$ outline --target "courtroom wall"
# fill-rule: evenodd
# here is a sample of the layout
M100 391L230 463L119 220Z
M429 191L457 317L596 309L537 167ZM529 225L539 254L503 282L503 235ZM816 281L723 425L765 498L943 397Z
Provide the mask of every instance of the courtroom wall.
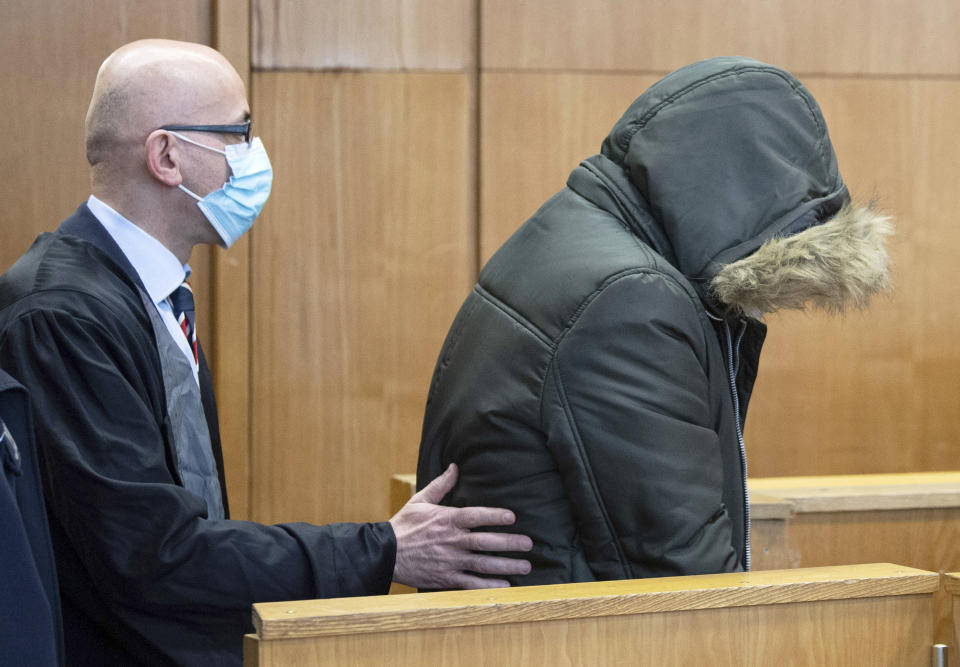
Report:
M0 268L7 268L39 232L53 229L89 194L81 128L96 68L107 53L132 38L162 36L216 44L247 77L255 125L275 163L274 193L252 233L229 251L197 251L191 259L200 302L199 329L216 376L232 510L240 519L329 521L386 519L390 474L415 470L421 418L431 372L448 326L482 264L506 237L559 187L580 160L597 152L603 137L631 100L668 71L703 57L737 53L783 66L799 76L822 105L845 179L856 200L872 200L898 220L892 245L895 289L868 311L838 318L798 313L773 316L745 434L752 476L914 471L954 468L960 448L955 426L960 412L960 354L951 343L960 325L952 260L960 246L956 224L960 159L951 139L960 112L960 5L952 0L790 3L785 0L642 2L611 0L288 0L136 2L117 0L39 2L11 0L0 5L0 108L7 144L0 163L5 222L0 232Z
M251 469L250 506L255 519L366 520L387 518L389 475L415 467L425 396L436 355L458 305L470 288L477 272L475 81L475 3L459 0L381 1L296 3L255 1L252 14L253 113L275 167L274 193L252 237Z
M817 313L774 315L746 431L751 473L758 476L951 469L960 450L956 430L960 357L950 344L959 323L950 275L952 253L960 243L952 218L960 203L952 185L960 166L949 137L960 97L960 9L951 1L855 3L821 0L811 3L701 0L683 3L559 0L293 2L258 0L251 5L254 108L277 165L277 191L253 237L252 504L257 518L357 519L384 516L388 473L414 470L422 409L430 373L445 332L482 262L548 197L562 187L569 171L592 153L630 101L668 71L703 57L736 53L774 63L797 73L822 105L850 192L897 218L899 232L892 242L895 291L868 311L833 319Z

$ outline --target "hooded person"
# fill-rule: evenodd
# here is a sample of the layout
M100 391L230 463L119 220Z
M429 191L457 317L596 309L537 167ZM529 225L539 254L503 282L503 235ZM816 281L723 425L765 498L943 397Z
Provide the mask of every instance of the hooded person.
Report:
M518 517L515 529L534 538L531 573L511 578L513 584L537 584L749 570L750 552L746 457L742 432L766 328L758 318L782 308L818 307L833 313L864 305L888 284L885 238L893 230L887 218L850 202L820 109L803 84L781 69L740 56L701 61L673 72L643 93L618 121L597 154L573 169L565 188L546 202L490 259L456 317L439 357L428 396L417 473L420 487L452 461L460 466L460 482L445 502L510 507Z

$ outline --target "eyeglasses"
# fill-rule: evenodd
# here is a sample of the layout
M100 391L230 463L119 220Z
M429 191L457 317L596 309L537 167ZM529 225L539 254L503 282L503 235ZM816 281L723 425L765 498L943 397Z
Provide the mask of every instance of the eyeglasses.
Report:
M172 131L191 131L232 134L242 135L246 143L250 142L252 124L252 120L248 120L244 123L239 124L203 125L165 125L158 129Z

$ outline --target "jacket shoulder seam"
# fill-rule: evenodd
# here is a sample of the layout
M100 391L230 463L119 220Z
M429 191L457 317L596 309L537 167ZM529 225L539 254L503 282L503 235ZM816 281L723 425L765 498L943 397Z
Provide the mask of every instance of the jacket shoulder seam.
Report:
M550 344L552 351L550 366L555 364L559 348L567 334L575 327L582 314L593 301L597 297L607 288L622 279L637 275L656 275L677 285L688 297L695 306L694 295L691 295L691 291L676 279L660 269L652 267L633 267L608 276L597 288L585 297L571 316L564 328ZM545 384L545 381L541 386L539 401L540 414L542 415Z
M560 342L576 324L584 312L597 297L610 286L623 279L638 275L650 275L659 277L674 284L681 289L688 298L695 303L692 291L674 277L655 267L633 267L608 276L605 280L583 299L568 321L566 325L554 342L555 347L559 346Z
M526 332L535 338L545 346L549 348L554 348L554 343L547 334L513 308L490 292L478 283L474 287L474 292L485 301L500 311L512 320Z
M622 229L628 233L635 244L638 248L648 253L655 253L650 245L637 236L637 232L631 228L630 223L625 219L602 207L570 186L567 186L575 193L598 210L612 217ZM583 161L580 166L616 193L620 202L632 209L637 208L631 197L614 180L609 178L599 169L588 161ZM630 214L635 219L639 218L637 210L631 210Z

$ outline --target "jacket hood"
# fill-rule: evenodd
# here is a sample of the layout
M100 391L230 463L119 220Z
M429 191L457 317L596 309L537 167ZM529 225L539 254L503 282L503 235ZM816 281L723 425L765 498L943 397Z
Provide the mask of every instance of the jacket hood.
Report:
M630 106L602 144L601 155L621 168L645 201L640 204L653 220L630 220L632 225L669 243L668 259L702 291L723 265L748 256L772 236L793 234L822 222L836 214L849 199L819 106L802 84L790 74L774 66L744 57L722 57L701 61L675 71L649 88Z

